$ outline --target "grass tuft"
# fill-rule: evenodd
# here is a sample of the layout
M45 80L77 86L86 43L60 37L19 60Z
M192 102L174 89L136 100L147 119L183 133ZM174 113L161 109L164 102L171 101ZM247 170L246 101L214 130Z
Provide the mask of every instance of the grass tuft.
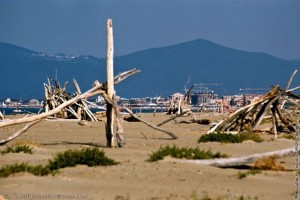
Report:
M29 147L31 146L25 145L21 145L23 146L7 147L5 150L1 151L1 154L15 153L19 153L21 152L29 154L33 154L33 148Z
M187 148L185 147L179 148L174 145L171 147L168 145L164 147L159 147L161 148L157 151L152 153L147 161L152 162L154 162L160 160L167 156L170 156L174 158L178 158L183 159L181 158L190 159L205 159L220 158L229 157L225 154L221 154L220 152L214 153L209 150L205 151L198 148Z
M50 174L54 174L58 172L59 169L67 167L73 167L80 164L90 166L88 167L95 166L100 166L98 165L104 166L115 165L119 163L107 157L103 151L101 151L97 148L89 149L91 148L86 148L79 150L69 150L65 152L56 154L53 159L48 161L48 164L44 166L40 165L32 166L25 163L9 165L3 166L5 167L0 168L0 177L7 177L11 174L22 172L26 172L31 173L38 176L42 176Z
M263 140L258 134L250 133L246 133L230 134L224 133L210 133L212 134L207 134L203 135L198 139L198 143L212 142L231 143L242 143L243 141L250 140L257 142L262 142Z

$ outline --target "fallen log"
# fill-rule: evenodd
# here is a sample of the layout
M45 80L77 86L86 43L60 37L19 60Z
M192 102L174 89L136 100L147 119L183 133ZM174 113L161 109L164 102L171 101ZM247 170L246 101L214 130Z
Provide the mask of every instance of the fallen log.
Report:
M142 119L133 113L132 112L132 111L125 107L122 107L122 109L125 109L131 116L135 118L141 122L154 129L165 133L172 137L173 139L177 139L178 137L173 133L167 130L161 128L146 121Z
M0 140L0 145L2 145L14 139L19 136L23 133L25 132L31 127L37 123L41 121L42 120L36 120L38 121L34 121L29 123L20 130L12 135L6 139Z
M266 157L274 156L279 157L287 156L288 155L295 152L295 147L292 147L284 149L268 152L261 153L245 156L229 158L210 159L200 160L182 160L184 159L175 160L176 162L185 163L189 163L203 165L207 165L219 167L223 168L230 167L235 167L242 166L247 164L252 163L259 159Z
M185 111L179 114L175 114L177 115L173 116L166 120L158 124L157 123L157 127L158 127L175 119L178 117L179 117L189 112L187 111Z
M180 123L188 124L195 123L204 125L208 125L212 123L211 122L209 119L198 119L200 120L194 119L190 119L192 120L183 120L176 123L182 124Z

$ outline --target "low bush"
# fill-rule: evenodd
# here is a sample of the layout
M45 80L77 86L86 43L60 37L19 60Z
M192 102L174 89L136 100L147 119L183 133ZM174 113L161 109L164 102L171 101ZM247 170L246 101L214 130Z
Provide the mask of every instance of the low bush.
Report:
M258 134L250 133L240 133L236 134L224 133L210 133L212 134L207 134L203 135L198 139L198 143L212 142L231 143L240 143L247 140L251 140L257 142L262 142L263 140Z
M97 148L89 149L91 148L85 148L87 149L77 150L69 150L65 152L56 154L56 156L51 160L49 160L48 167L52 170L54 170L67 167L72 167L78 165L97 166L101 165L102 166L106 166L118 164L115 161L105 156L105 153Z
M35 175L42 176L50 174L55 174L55 171L51 171L47 166L38 165L34 166L29 165L26 163L22 163L20 164L6 165L0 169L0 177L7 177L11 174L22 172L26 172L31 173Z
M101 151L97 148L89 149L91 148L86 148L79 150L69 150L65 152L56 154L53 159L48 161L48 164L44 166L42 165L31 166L26 163L7 165L1 168L0 169L0 177L6 177L12 174L20 172L26 172L31 173L35 175L42 176L50 174L54 174L58 172L59 169L67 167L73 167L80 164L90 166L100 166L98 165L104 166L115 165L119 163L107 157L103 151Z
M221 154L220 152L214 153L209 150L205 151L206 150L201 150L197 147L198 148L187 148L185 147L179 148L174 145L171 148L168 144L168 146L162 147L157 151L152 153L147 161L152 162L160 160L167 156L170 156L174 158L196 159L205 159L220 158L229 157L225 154Z
M20 145L22 146L9 147L8 146L5 150L1 151L1 154L13 153L17 153L24 152L22 153L32 154L33 152L33 148L29 147L31 146L25 145Z

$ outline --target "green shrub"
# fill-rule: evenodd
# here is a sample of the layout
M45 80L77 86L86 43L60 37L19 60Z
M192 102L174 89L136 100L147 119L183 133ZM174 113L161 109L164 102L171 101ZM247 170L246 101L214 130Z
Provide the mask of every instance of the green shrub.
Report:
M1 154L13 153L17 153L24 152L22 153L32 154L33 152L33 148L29 147L31 146L25 145L21 145L23 146L7 147L5 150L1 151Z
M36 175L42 176L50 174L54 174L55 172L50 170L47 166L38 165L36 166L32 166L25 163L23 163L19 164L7 165L0 169L0 177L7 177L11 174L22 172L28 172L33 174Z
M103 151L99 151L99 149L97 148L89 149L91 148L85 148L87 149L77 150L69 150L65 152L61 153L58 153L53 159L49 161L48 165L51 170L54 170L67 167L72 167L78 165L78 164L90 166L98 166L100 165L105 166L118 164L115 161L106 157L104 152Z
M231 143L240 143L247 140L252 140L256 142L262 142L263 140L258 134L250 133L240 133L236 134L218 133L210 133L212 134L207 134L203 135L198 139L198 143L204 142L202 143L209 142L214 142Z
M11 174L17 173L20 172L25 172L27 167L27 164L23 163L22 164L18 164L8 165L5 166L0 169L0 177L6 177L10 175Z
M48 161L48 164L44 166L40 165L32 166L25 163L9 165L3 166L5 167L0 168L0 177L6 177L12 174L20 172L26 172L31 173L38 176L42 176L50 174L54 174L58 172L59 169L67 167L73 167L79 164L90 166L96 166L103 165L101 166L116 165L117 162L105 156L105 153L97 148L89 149L91 148L86 148L81 150L69 150L65 152L56 154L53 159Z
M209 150L205 151L198 148L187 148L185 147L179 148L174 145L171 148L168 144L168 146L162 147L157 151L152 153L147 161L152 162L160 160L167 156L170 156L174 158L196 159L208 159L217 158L228 157L228 156L219 152L215 153L213 153Z

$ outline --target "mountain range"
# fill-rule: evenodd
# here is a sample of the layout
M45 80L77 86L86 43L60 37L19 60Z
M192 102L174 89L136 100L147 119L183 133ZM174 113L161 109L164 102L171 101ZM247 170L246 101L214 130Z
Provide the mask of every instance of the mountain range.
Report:
M209 87L222 95L239 94L241 88L249 88L249 92L254 88L264 88L269 89L271 85L280 85L283 89L287 83L290 76L300 62L297 60L286 60L264 53L243 51L227 47L202 39L196 40L169 46L149 49L114 58L114 72L116 75L121 72L134 68L140 69L141 72L129 78L121 83L116 87L117 95L125 97L167 96L172 93L177 92L182 92L185 87L189 88L194 84L198 84ZM21 47L5 43L0 43L0 69L1 73L0 82L1 87L0 92L0 99L11 98L43 98L43 83L47 82L47 78L58 79L61 84L67 81L69 82L68 88L70 92L74 91L72 83L73 78L75 78L83 91L90 89L94 80L105 81L106 67L106 60L103 58L98 58L91 56L73 56L62 54L63 53L53 55L41 52L34 51ZM297 75L293 81L293 85L299 85L300 75Z

